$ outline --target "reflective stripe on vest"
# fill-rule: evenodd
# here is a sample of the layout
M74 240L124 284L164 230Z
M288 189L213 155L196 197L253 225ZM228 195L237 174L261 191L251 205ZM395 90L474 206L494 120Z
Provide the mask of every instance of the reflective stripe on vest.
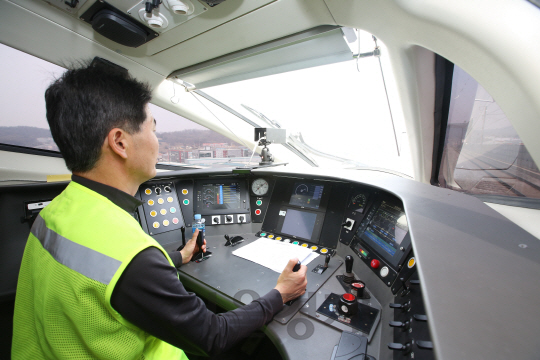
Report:
M56 261L85 276L106 285L108 285L118 269L121 266L122 262L106 255L72 241L58 234L52 230L46 227L45 221L39 214L32 227L31 232L41 243L45 249L49 252Z

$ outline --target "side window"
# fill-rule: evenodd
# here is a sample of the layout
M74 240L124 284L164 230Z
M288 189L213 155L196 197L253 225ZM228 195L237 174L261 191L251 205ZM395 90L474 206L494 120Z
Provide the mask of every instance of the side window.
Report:
M444 150L439 175L439 183L443 187L476 195L491 195L520 198L540 198L540 172L523 143L506 116L493 97L467 73L458 67L454 66L450 105Z
M52 138L46 118L44 94L46 89L52 81L63 73L65 69L4 45L0 43L0 61L2 65L0 69L0 77L2 81L3 93L0 99L0 106L2 113L0 120L0 143L47 150L59 151Z

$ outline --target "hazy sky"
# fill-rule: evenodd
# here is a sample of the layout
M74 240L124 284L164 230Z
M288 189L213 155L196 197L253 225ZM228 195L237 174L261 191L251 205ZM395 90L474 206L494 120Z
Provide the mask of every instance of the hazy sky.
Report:
M2 111L0 118L0 126L32 126L42 128L48 128L45 113L44 93L49 84L65 70L63 68L4 45L0 43L0 76L2 83L0 90L0 107ZM158 123L157 132L163 132L176 131L186 129L205 129L199 125L169 111L151 104L151 110Z

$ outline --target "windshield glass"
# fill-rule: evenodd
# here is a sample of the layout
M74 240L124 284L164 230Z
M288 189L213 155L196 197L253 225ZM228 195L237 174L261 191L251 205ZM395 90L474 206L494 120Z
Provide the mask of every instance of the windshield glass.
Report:
M255 110L287 130L288 142L295 145L290 139L291 135L301 134L306 144L318 151L338 157L332 160L327 157L322 157L313 152L309 154L321 166L336 166L344 168L362 166L385 168L411 175L412 171L404 123L401 116L396 116L400 111L394 111L393 120L389 109L379 59L373 56L355 60L351 54L351 60L337 63L251 79L203 89L203 92L225 104L262 127L272 127L245 107ZM387 87L393 81L384 44L378 41L382 54L381 59ZM375 44L370 34L361 31L361 52L373 51ZM358 52L358 46L356 42L351 48Z

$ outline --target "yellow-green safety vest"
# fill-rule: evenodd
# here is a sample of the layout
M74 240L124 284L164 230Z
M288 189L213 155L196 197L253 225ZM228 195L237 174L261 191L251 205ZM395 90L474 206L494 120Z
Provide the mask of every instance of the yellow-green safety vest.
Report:
M130 323L112 308L110 301L116 283L131 260L144 249L153 246L161 250L173 267L174 266L166 251L152 238L145 233L133 217L103 196L75 182L71 182L65 190L41 211L34 223L26 245L19 275L15 305L12 350L12 359L171 359L178 360L187 358L183 351L149 334Z

